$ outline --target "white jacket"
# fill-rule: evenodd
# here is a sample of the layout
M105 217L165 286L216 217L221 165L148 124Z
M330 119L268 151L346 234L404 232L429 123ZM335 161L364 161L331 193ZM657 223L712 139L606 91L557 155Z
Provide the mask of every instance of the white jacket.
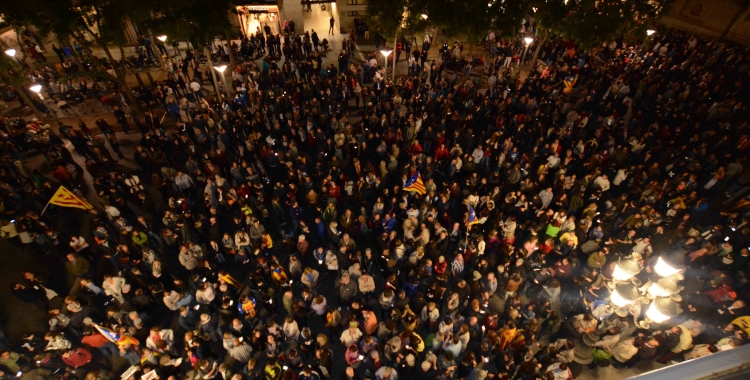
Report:
M597 187L601 188L602 192L604 192L610 189L610 184L609 180L601 176L598 176L594 181L594 185L598 186Z
M174 335L173 330L169 329L163 329L159 331L159 335L170 347L174 339ZM157 347L151 336L149 336L146 341L146 347L152 350L157 351Z
M207 282L207 286L205 290L200 290L200 289L196 291L196 301L201 304L209 304L215 299L216 295L213 285Z
M104 290L105 294L114 297L121 305L124 301L123 294L123 289L126 285L126 280L121 277L113 277L112 283L106 280L103 282L102 289Z
M621 183L627 179L628 175L628 174L624 169L620 169L617 173L614 180L613 179L613 184L616 186L620 186Z

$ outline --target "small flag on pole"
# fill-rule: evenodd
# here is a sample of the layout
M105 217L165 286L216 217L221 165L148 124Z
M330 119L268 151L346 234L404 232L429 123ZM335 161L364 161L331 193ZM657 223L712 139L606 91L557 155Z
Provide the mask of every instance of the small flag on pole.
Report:
M475 212L473 208L473 206L469 206L469 213L467 219L467 226L469 226L480 223Z
M570 93L575 85L577 81L578 77L577 73L576 75L565 78L564 81L565 89L562 91L566 94Z
M48 203L64 207L68 207L79 208L87 210L93 209L93 206L84 199L80 197L63 186L61 186L55 193Z
M426 189L420 173L417 170L412 176L405 184L403 189L407 191L413 191L418 193L422 195L426 194Z
M140 344L138 340L132 337L122 334L117 333L109 329L94 323L94 326L100 334L101 334L111 342L120 345L125 345L127 344L136 345Z

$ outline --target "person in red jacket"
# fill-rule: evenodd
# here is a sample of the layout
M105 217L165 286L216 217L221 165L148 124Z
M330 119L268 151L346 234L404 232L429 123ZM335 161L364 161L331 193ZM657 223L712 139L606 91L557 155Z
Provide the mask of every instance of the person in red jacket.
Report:
M81 347L74 349L72 349L62 355L62 359L66 364L72 368L79 368L91 362L92 359L92 355L88 349Z
M448 160L450 156L449 151L446 147L445 144L441 144L439 148L436 150L434 160L435 158L435 161L440 163L443 161Z

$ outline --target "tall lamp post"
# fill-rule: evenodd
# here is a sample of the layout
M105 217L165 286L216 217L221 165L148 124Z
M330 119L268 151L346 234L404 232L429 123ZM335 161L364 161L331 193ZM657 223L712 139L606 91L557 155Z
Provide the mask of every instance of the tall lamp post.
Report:
M157 37L157 39L161 41L164 47L167 58L168 59L170 58L167 47L166 43L167 37L166 35L162 35Z
M44 102L45 99L44 98L41 92L42 86L37 84L30 87L28 88L32 91L38 95L40 99Z
M528 49L530 45L534 40L534 38L529 36L525 36L527 37L524 37L525 47L523 55L521 60L521 64L523 64L526 54L527 56Z
M38 95L44 105L45 99L42 94L41 92L42 88L42 86L38 84L32 86L30 86L29 89L30 90ZM45 108L49 111L47 112L51 113L54 118L54 119L59 121L58 118L56 111L45 105Z
M226 79L224 73L227 67L227 65L221 65L223 66L214 67L220 74L226 90L228 96L231 96L230 89L227 84Z
M388 60L388 56L394 51L390 50L387 50L383 49L385 50L380 50L381 54L384 56L385 70L384 77L383 75L384 81L387 77L387 72ZM395 66L394 69L395 71Z
M23 65L19 58L17 56L17 50L12 48L5 50L5 54L16 59L19 63L19 64Z
M170 71L167 62L171 63L170 57L167 48L166 44L167 36L165 35L161 35L155 38L162 42L161 47L163 45L166 58L166 60L163 59L162 62L164 66L165 71L168 77L170 75ZM161 56L161 52L159 55Z

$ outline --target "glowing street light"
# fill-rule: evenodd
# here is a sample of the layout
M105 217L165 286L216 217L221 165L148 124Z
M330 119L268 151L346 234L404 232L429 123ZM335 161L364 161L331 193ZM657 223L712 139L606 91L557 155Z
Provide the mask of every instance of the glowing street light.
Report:
M660 297L667 297L680 292L683 288L678 283L678 279L675 277L683 277L681 276L671 276L663 278L652 284L648 287L647 292L650 296L655 298Z
M41 100L43 101L45 100L41 92L42 86L38 84L36 85L30 86L29 89L38 95Z
M610 300L614 305L618 307L622 307L630 305L634 303L640 296L638 289L634 284L630 283L622 283L624 284L617 285L615 289L613 290L611 295Z
M652 303L650 307L647 309L646 314L647 317L657 323L661 323L671 318L667 315L658 310L653 303Z
M421 18L424 20L427 20L428 19L428 15L424 14L421 14Z
M217 66L213 68L220 72L220 74L223 82L225 86L225 90L226 90L228 95L230 94L229 91L229 87L228 87L224 73L228 66L227 65L223 65L221 66Z
M658 275L662 277L669 277L679 272L681 270L678 268L676 268L668 263L663 257L659 257L656 263L653 268Z
M5 54L11 57L15 57L17 52L16 49L11 49L13 48L5 50Z
M640 272L641 269L637 261L630 259L621 259L616 265L612 275L616 281L626 281L628 280Z
M648 29L650 30L647 30L647 35L649 36L653 35L656 31L652 29Z
M661 323L666 321L679 314L680 312L679 307L675 301L668 297L661 297L653 300L646 312L646 317L651 320L657 323Z
M525 38L524 36L525 48L523 54L521 58L520 64L522 64L525 60L526 54L527 56L528 49L530 45L534 40L534 38L530 36L526 36ZM519 69L520 71L520 66L519 64ZM533 67L533 62L532 65Z
M611 295L610 301L615 305L619 307L623 307L631 304L632 302L626 299L620 295L619 294L616 290L614 290Z
M388 60L388 56L394 51L392 50L387 50L383 49L385 50L380 50L380 53L384 56L385 68L384 78L387 78L387 72Z
M160 35L162 36L158 36L157 39L163 42L165 42L167 40L167 36L165 35Z

